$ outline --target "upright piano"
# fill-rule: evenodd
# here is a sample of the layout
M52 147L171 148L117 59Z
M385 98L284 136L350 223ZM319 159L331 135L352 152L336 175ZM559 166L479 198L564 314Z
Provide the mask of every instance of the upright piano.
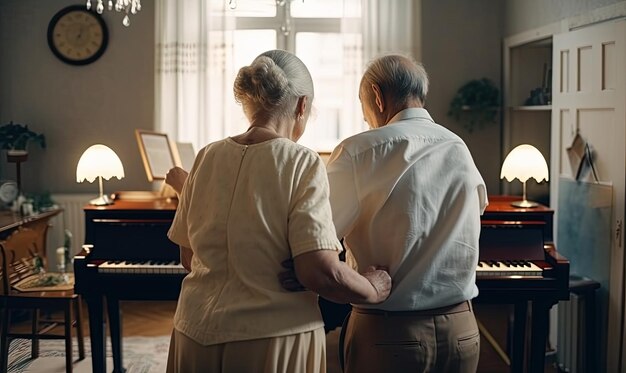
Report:
M122 326L119 300L176 300L179 294L182 280L186 273L179 261L179 248L166 237L176 210L176 200L162 199L145 201L134 201L116 200L114 204L106 206L88 206L84 207L85 217L85 244L82 250L74 259L75 283L75 292L82 295L88 306L93 373L102 373L106 372L105 344L105 322L103 316L103 307L106 303L109 322L113 358L114 372L123 372Z
M533 208L516 208L510 204L520 197L502 196L489 196L489 205L481 218L481 235L479 245L479 265L477 269L477 285L479 289L479 296L473 301L477 303L510 304L514 305L512 339L510 348L511 372L523 372L525 367L528 372L543 372L545 364L545 352L550 308L560 300L569 300L569 261L557 252L553 239L553 210L541 205ZM528 351L525 355L525 340L530 340ZM530 329L526 324L526 319L530 319ZM528 328L531 336L526 336Z
M113 354L114 372L123 372L121 316L119 300L177 300L185 272L179 262L179 249L166 235L176 210L176 201L164 200L132 201L117 200L112 206L85 206L86 239L84 249L75 258L75 291L86 300L89 312L93 373L105 372L105 327L103 315L103 306L106 300ZM480 242L480 263L477 269L477 284L480 293L475 302L514 304L514 322L511 354L511 372L543 372L549 310L558 300L569 299L569 262L557 253L553 240L553 211L543 206L530 209L516 208L510 205L514 198L490 196L490 204L482 218L482 230ZM349 309L324 301L321 305L328 331L339 325L341 321ZM526 321L530 314L530 347L525 355Z

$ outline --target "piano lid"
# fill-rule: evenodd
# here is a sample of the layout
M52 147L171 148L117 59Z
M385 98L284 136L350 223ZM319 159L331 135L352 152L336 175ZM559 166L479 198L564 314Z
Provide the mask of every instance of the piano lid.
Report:
M481 234L479 240L479 260L545 260L544 243L544 224L527 224L503 224L483 222L481 229Z

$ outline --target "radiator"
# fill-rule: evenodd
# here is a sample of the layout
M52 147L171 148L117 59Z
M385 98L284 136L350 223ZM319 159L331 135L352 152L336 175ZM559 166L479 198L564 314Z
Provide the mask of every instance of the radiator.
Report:
M585 296L579 295L574 293L570 293L570 301L560 301L558 305L558 317L557 360L560 371L572 373L583 373L587 364L587 360L593 351L589 350L594 347L586 343L589 339L586 333L585 322L587 318L585 307L587 300Z
M72 257L79 252L84 242L85 236L84 215L83 208L93 196L92 194L52 194L52 200L64 211L51 220L51 226L48 233L47 248L47 256L50 268L56 268L56 248L64 246L64 234L66 228L72 233L73 237L71 244L70 253Z

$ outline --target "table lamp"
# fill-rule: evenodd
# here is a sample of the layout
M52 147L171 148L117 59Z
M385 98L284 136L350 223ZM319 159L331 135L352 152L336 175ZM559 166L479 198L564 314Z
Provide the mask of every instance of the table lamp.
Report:
M521 201L515 201L510 204L516 207L527 208L532 208L538 206L538 203L527 200L526 187L526 181L532 177L539 183L544 180L549 181L549 173L547 164L543 156L540 151L531 145L523 144L514 148L506 157L502 166L500 179L505 178L510 182L517 178L523 183L523 197Z
M76 171L77 182L81 182L85 180L92 183L97 178L99 181L99 197L90 201L90 204L99 206L112 204L113 202L109 197L103 194L103 184L102 179L108 180L114 176L121 180L124 176L124 170L121 161L115 152L107 146L101 144L97 144L89 147L82 155L78 163Z

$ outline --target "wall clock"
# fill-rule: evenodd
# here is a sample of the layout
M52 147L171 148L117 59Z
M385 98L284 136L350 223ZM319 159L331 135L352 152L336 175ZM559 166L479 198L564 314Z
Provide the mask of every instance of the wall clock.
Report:
M62 9L54 15L49 24L47 34L48 43L51 50L57 57L68 64L77 65L85 65L94 62L103 54L106 49L108 41L108 31L104 22L101 16L88 10L82 5L74 5Z

